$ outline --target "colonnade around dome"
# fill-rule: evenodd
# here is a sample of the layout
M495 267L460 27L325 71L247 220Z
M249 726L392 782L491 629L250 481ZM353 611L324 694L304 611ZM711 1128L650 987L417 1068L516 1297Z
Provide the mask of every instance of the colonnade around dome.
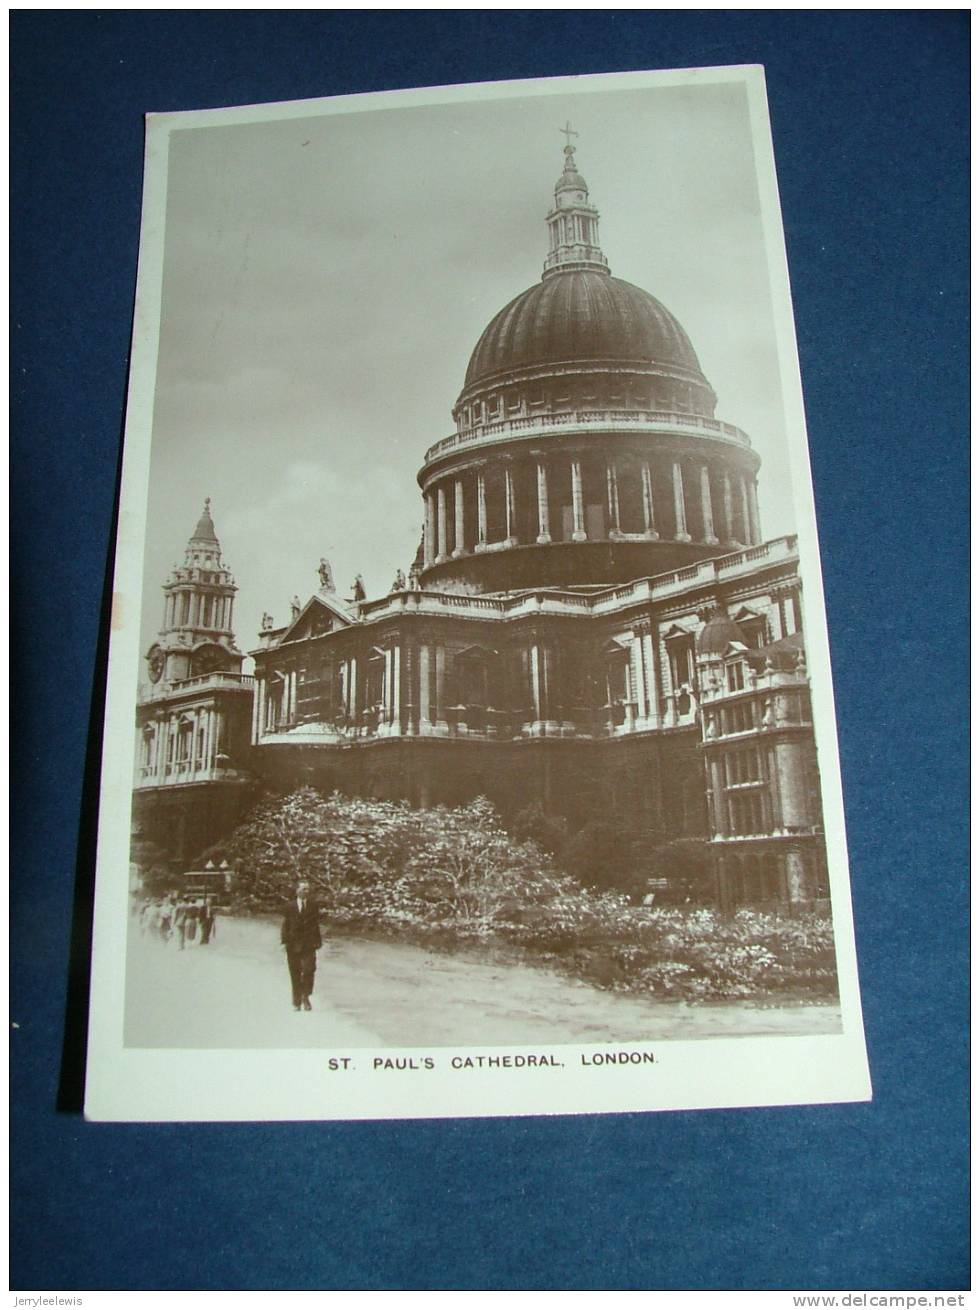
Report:
M523 546L600 541L677 542L735 549L762 541L755 475L716 459L644 454L631 449L609 454L591 449L567 449L556 453L516 454L458 467L431 478L425 485L424 566L426 570L458 557Z

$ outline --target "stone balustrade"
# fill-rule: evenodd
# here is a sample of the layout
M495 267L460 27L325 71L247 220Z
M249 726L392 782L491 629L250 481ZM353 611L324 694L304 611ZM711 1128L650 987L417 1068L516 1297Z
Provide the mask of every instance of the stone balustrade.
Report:
M399 591L361 606L361 622L376 622L411 610L428 615L451 612L458 616L503 618L535 614L607 614L619 609L688 590L692 584L710 584L728 580L746 571L747 566L794 561L797 555L797 537L790 535L667 573L583 595L554 589L544 589L507 596L491 597L429 591Z
M171 698L176 694L185 693L193 694L205 690L251 690L254 684L253 676L238 673L218 671L194 676L186 679L154 684L145 684L140 687L139 703L143 704Z
M748 449L752 448L749 437L735 425L703 416L665 411L599 410L579 410L561 413L493 421L464 428L433 444L426 453L424 463L428 464L459 448L554 434L566 434L570 428L600 429L620 433L667 430L676 434L724 441Z

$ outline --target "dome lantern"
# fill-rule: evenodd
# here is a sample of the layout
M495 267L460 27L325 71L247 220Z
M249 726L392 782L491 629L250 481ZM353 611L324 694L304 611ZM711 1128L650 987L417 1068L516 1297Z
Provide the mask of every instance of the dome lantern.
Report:
M588 188L585 180L577 170L575 162L575 146L571 144L571 137L577 135L567 122L565 128L560 129L566 136L564 170L555 187L555 203L547 218L550 242L549 252L544 265L543 278L571 269L587 269L605 274L609 273L608 263L599 245L598 226L599 213L589 202Z

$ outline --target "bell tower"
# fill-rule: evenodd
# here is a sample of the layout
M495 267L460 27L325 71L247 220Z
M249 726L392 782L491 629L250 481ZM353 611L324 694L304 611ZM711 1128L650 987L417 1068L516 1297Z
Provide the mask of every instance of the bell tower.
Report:
M179 566L175 565L163 585L164 600L162 624L157 639L145 655L149 682L140 686L138 698L133 821L143 847L181 871L236 823L248 804L255 783L248 769L253 678L242 674L243 654L237 649L232 624L236 584L223 558L207 499Z
M199 520L187 544L182 567L175 565L163 587L164 597L163 621L158 640L147 653L147 669L151 682L175 683L217 671L236 673L241 671L243 656L236 646L233 629L233 605L237 588L231 573L222 560L220 546L207 497Z

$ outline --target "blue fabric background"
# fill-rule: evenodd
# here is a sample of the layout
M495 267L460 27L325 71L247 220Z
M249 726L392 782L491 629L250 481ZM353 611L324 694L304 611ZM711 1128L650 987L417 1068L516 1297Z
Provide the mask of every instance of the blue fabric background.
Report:
M13 106L13 489L12 728L14 736L12 1030L12 1287L17 1288L962 1288L967 1287L967 286L968 16L962 12L322 11L19 12L12 14ZM77 1114L98 756L106 629L103 593L113 522L138 240L143 112L485 79L747 62L765 63L796 308L835 668L858 943L875 1097L871 1105L476 1122L162 1126L87 1126Z

